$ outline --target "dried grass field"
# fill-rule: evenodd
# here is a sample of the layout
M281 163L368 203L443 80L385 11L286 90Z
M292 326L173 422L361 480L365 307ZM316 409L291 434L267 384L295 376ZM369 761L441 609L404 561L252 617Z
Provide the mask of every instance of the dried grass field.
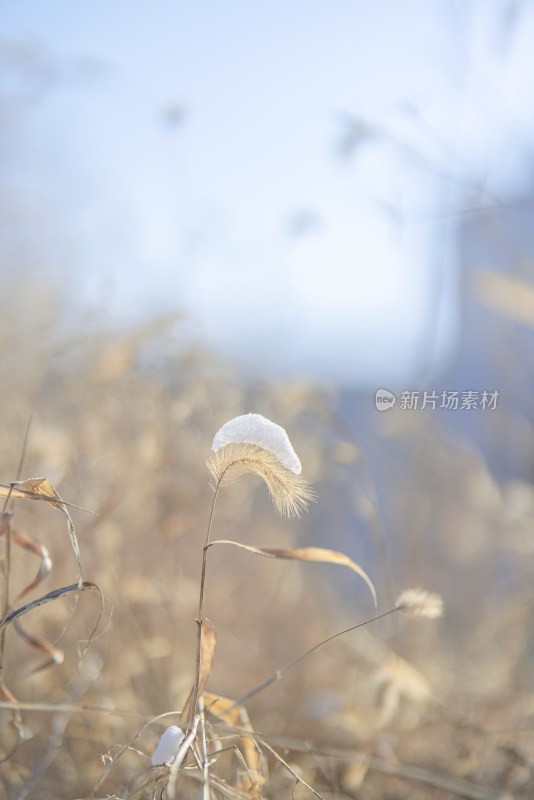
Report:
M480 448L423 413L370 414L348 427L339 417L336 393L301 383L246 385L208 353L180 346L180 320L160 320L144 328L114 333L96 326L76 337L62 327L55 299L29 292L22 309L4 296L0 320L2 407L0 483L3 487L1 605L0 797L10 800L53 800L83 798L296 798L379 800L487 800L534 797L533 591L532 576L534 489L526 480L495 478ZM261 413L285 428L318 499L298 519L277 515L262 477L244 474L219 492L212 523L212 538L283 551L316 547L345 554L370 577L378 595L378 615L393 610L402 591L420 586L443 597L444 617L430 620L398 611L332 639L298 660L318 643L376 616L368 585L348 564L265 557L235 546L210 546L202 610L215 632L196 661L201 567L213 496L207 464L215 432L229 419L249 411ZM165 729L176 724L195 737L180 766L152 765L152 756ZM496 437L508 428L505 406L496 411L486 435ZM186 720L181 712L196 680L199 699Z

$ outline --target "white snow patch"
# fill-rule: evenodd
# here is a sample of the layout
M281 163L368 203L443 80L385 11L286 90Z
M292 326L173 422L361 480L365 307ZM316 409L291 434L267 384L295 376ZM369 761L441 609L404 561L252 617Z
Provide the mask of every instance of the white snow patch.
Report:
M295 474L301 474L301 463L292 446L285 429L259 414L251 413L233 418L222 426L216 434L211 448L215 451L226 445L233 443L243 443L254 444L271 453L279 460L282 465Z
M176 755L181 743L184 738L184 732L177 726L174 725L167 728L162 735L151 760L153 766L166 764L170 764Z

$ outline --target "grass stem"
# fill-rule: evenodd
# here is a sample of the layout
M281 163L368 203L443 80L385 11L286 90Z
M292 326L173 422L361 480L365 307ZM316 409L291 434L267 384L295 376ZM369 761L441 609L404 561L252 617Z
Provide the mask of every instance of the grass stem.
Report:
M289 662L266 679L237 700L233 707L241 705L276 681L281 679L289 670L323 646L335 639L357 629L386 617L402 609L401 605L395 607L374 617L338 632L317 643L307 650Z
M189 708L188 723L188 729L191 729L195 715L199 696L199 690L201 658L202 629L204 618L204 601L208 551L215 508L216 503L220 486L220 480L215 487L214 496L212 504L207 528L206 539L203 551L199 597L198 613L197 620L197 640L195 670L195 680Z

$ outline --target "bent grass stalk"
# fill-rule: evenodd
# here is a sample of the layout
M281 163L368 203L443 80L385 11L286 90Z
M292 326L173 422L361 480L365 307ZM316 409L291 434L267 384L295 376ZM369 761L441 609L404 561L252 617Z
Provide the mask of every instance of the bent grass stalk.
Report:
M373 617L336 633L322 640L289 662L266 679L237 700L235 706L242 705L251 698L281 678L292 668L297 665L322 647L335 639L400 611L406 613L411 616L431 618L436 618L442 615L443 607L441 597L422 589L407 589L400 595L394 608Z
M399 605L374 617L338 632L317 643L276 671L264 681L236 700L235 705L242 705L251 698L270 686L273 683L280 679L291 669L325 645L337 638L349 633L357 629L389 616L402 609Z
M244 474L252 472L261 477L266 484L276 509L279 513L288 517L297 517L316 496L308 483L300 476L301 466L284 429L255 413L235 418L221 428L214 438L212 447L213 453L207 464L212 477L213 497L203 550L199 593L194 685L183 709L182 715L186 723L188 742L205 712L201 701L211 670L216 639L213 627L204 616L207 562L216 503L221 487L228 485ZM237 542L223 542L233 544L269 557L307 561L320 561L341 564L349 567L366 581L371 591L376 609L377 599L373 583L362 568L342 553L321 548L255 549ZM331 639L342 634L338 633L313 648L286 666L242 699L246 699L283 676L286 671ZM202 770L203 784L203 797L208 798L210 781L205 762ZM177 765L174 764L167 790L174 796ZM206 644L203 636L206 629ZM230 706L240 705L240 701Z
M204 622L204 603L208 552L216 503L220 488L231 483L243 474L252 472L258 475L265 481L274 504L279 513L289 517L298 516L315 496L309 485L300 475L301 466L284 429L258 414L250 414L234 418L225 424L216 434L212 446L213 453L207 464L211 476L214 493L203 550L199 595L194 686L185 706L188 731L192 726L201 692L201 671L202 637Z

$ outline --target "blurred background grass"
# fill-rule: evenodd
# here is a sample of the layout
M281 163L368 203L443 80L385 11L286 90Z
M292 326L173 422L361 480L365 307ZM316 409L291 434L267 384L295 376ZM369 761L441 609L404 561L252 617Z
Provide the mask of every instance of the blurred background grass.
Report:
M53 711L22 711L25 739L19 744L8 709L0 710L0 793L10 800L87 797L111 756L152 716L181 708L193 681L200 563L212 496L205 464L215 431L235 414L257 411L285 427L319 499L299 522L277 518L262 484L250 476L224 490L218 502L213 536L269 547L319 545L345 552L371 574L384 612L403 589L420 585L443 596L446 615L439 622L393 617L330 643L246 704L253 724L324 797L369 800L533 797L532 584L534 501L534 240L532 234L532 6L520 1L337 3L223 5L65 3L24 0L0 8L5 38L0 40L0 408L0 483L15 480L28 421L32 419L21 478L46 475L61 497L92 512L73 509L86 579L97 582L105 596L103 619L82 663L77 656L98 617L98 599L84 592L60 641L65 662L41 670L45 657L7 628L4 683L20 702L50 703ZM233 549L210 550L205 608L219 635L209 690L236 699L317 641L374 614L366 585L342 567L266 560ZM76 580L76 565L63 520L49 505L16 501L13 525L48 547L54 568L27 600ZM376 389L499 393L496 410L375 410ZM170 718L150 727L114 767L98 793L126 799ZM34 610L22 620L28 632L56 641L70 616L70 598ZM11 566L11 601L38 571L37 557L15 546ZM265 798L304 797L308 792L272 761ZM95 705L108 711L66 710L65 703Z
M213 535L265 546L318 544L347 552L369 572L379 591L380 611L389 608L402 588L419 585L442 594L447 612L440 622L391 619L336 640L248 703L253 726L272 735L311 738L325 746L379 758L369 772L335 759L294 755L306 776L325 797L454 797L459 789L439 787L442 775L468 780L472 797L529 797L532 792L532 522L534 494L529 477L489 468L496 455L506 461L509 431L518 427L505 402L485 415L484 437L468 436L452 423L463 412L374 411L368 393L344 394L300 382L245 383L235 379L231 366L188 344L180 346L180 319L165 318L140 328L113 332L95 327L77 341L61 332L61 309L53 287L27 285L25 293L4 291L1 303L2 444L0 477L4 483L15 478L28 419L33 416L22 477L46 475L63 498L95 513L74 510L85 578L97 582L106 597L104 619L83 663L77 664L78 645L89 636L99 608L94 596L83 594L61 642L65 663L34 672L44 659L8 628L3 680L20 702L82 703L148 716L180 709L192 683L201 550L212 499L205 463L215 431L232 415L257 410L285 426L320 499L299 522L277 518L262 484L250 475L221 493ZM213 548L208 565L206 613L219 632L210 691L237 698L319 639L373 615L372 605L364 583L339 567L271 561L231 549ZM6 798L86 797L104 767L99 757L128 740L142 724L133 717L91 712L23 712L27 739L18 745L7 709L2 715L3 781ZM75 581L76 565L62 519L47 505L17 501L13 525L46 545L53 561L52 573L30 598ZM34 611L23 620L27 630L55 641L67 619L71 603L65 598ZM131 752L113 770L104 788L122 797L129 779L149 761ZM39 566L33 554L14 548L11 597L30 581ZM150 755L163 728L155 724L140 739L139 748ZM291 782L275 769L271 796L287 796ZM402 765L424 768L437 788L402 772ZM505 398L515 389L501 379L498 385ZM505 335L509 320L493 315Z

